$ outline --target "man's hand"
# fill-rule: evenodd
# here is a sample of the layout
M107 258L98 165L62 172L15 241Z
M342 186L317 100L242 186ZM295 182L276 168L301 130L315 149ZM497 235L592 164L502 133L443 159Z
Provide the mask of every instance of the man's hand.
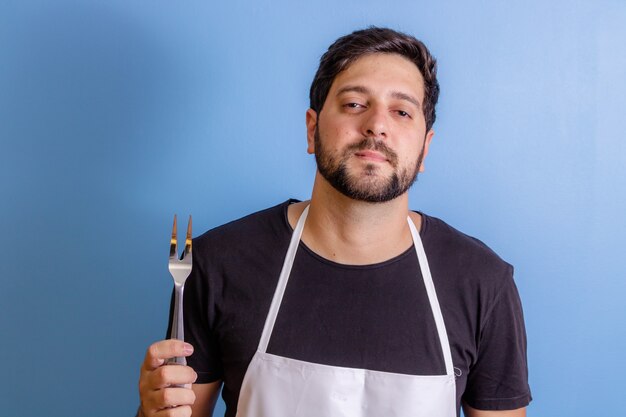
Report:
M177 340L164 340L152 344L148 349L140 372L139 389L141 404L141 413L146 417L190 417L192 411L191 406L195 401L195 395L190 385L197 379L197 375L191 367L178 365L163 365L166 359L181 356L187 357L193 353L193 348L190 344ZM178 384L182 387L173 387Z

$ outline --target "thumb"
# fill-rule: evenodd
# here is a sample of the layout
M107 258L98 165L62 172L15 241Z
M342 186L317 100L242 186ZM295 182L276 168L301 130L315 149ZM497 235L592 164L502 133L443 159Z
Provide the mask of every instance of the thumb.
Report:
M147 350L144 362L144 367L149 370L153 370L162 365L166 359L177 357L185 357L190 356L193 352L193 346L190 344L180 340L170 339L153 343Z

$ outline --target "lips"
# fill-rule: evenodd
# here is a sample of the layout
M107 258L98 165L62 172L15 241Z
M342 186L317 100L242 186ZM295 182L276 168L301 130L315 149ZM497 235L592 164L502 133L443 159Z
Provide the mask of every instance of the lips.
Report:
M392 167L396 167L398 163L398 159L397 154L382 141L372 137L365 137L359 142L349 145L346 150L346 155L351 154L364 161L376 163L381 163L388 162Z
M386 162L388 161L387 157L386 157L380 153L370 150L363 150L356 152L355 155L360 158L372 161L379 162Z

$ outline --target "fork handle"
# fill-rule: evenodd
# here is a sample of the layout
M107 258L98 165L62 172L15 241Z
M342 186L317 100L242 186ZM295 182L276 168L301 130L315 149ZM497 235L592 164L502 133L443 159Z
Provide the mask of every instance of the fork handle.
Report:
M171 328L170 339L176 339L184 341L184 332L183 309L183 303L184 285L176 284L175 286L174 309ZM166 365L176 364L179 365L186 365L187 363L185 357L175 357L173 358L168 358L165 362Z
M165 362L164 364L167 365L182 365L186 366L187 365L186 358L184 357L175 357L171 358L168 358Z

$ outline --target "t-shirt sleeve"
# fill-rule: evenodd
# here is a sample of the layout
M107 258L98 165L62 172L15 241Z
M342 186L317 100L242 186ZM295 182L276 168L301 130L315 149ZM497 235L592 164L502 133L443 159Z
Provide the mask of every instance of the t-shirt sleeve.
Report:
M492 309L487 314L481 327L479 338L477 359L469 372L467 385L463 398L464 402L474 408L482 410L510 410L520 408L528 405L532 399L528 382L527 351L527 342L522 308L520 298L512 276L512 268L507 275L503 286L497 295Z
M195 262L198 257L194 257L192 271L185 284L183 306L185 341L191 344L194 348L194 353L187 358L187 364L195 370L198 375L196 383L210 383L223 378L223 371L220 359L219 347L213 328L214 321L213 300L214 295L207 275L199 262ZM169 337L174 307L174 294L172 294L172 300L170 308L170 319L167 333Z

